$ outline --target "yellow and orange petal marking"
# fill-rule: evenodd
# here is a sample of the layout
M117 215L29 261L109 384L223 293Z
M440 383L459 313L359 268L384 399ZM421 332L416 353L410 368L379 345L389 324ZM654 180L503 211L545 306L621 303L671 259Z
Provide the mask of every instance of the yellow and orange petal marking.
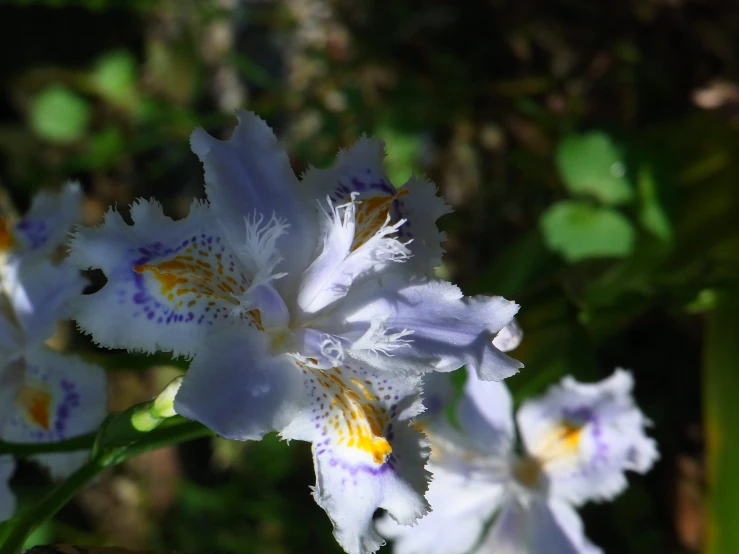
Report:
M382 465L393 451L389 441L392 437L390 422L394 414L394 406L390 405L392 386L377 382L347 366L325 370L319 370L302 366L307 383L315 404L313 419L315 427L325 439L316 441L319 455L324 451L320 448L328 445L345 447L367 455L374 464Z
M12 231L12 227L7 219L7 218L0 216L0 253L7 252L11 250L15 247L16 241Z
M393 202L398 198L408 193L407 190L401 189L394 194L385 196L384 195L361 199L358 204L356 210L356 224L355 235L351 249L355 250L365 243L377 233L387 221Z
M532 447L532 454L545 463L559 460L570 459L579 455L581 447L584 426L567 421L561 421L548 430L538 439Z
M51 416L50 411L52 396L49 392L30 386L24 386L19 393L18 401L22 411L28 421L33 424L47 431L50 429Z
M182 248L166 259L138 259L131 269L139 276L138 293L134 295L134 302L142 306L143 313L152 321L167 324L178 321L201 323L215 319L229 317L230 310L239 304L238 297L248 289L250 281L238 258L223 245L219 237L202 235L188 240L186 247ZM159 308L160 304L167 308Z

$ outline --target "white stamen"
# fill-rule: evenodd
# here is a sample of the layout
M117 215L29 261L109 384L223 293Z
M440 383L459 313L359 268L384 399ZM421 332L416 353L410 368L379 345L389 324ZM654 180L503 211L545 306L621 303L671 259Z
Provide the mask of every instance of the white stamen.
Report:
M392 357L389 352L408 346L413 340L403 338L414 333L413 330L404 329L401 331L389 334L384 324L386 320L378 317L372 320L368 329L351 347L355 350L368 350L376 354L380 352L385 355Z
M255 211L252 217L248 216L245 218L246 230L245 242L241 250L242 260L253 275L251 286L254 286L284 277L287 273L273 273L276 266L284 259L276 246L277 239L288 231L289 225L285 220L277 218L275 214L265 223L264 215Z
M344 356L344 349L342 344L336 337L329 335L324 335L320 344L321 354L329 360L333 365L339 365L343 362Z

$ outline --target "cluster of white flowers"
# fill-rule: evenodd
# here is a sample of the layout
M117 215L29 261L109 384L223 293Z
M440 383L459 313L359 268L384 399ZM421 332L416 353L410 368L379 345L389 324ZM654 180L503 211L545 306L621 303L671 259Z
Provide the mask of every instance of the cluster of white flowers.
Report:
M604 500L616 497L627 485L624 471L647 472L657 459L656 444L644 434L648 422L634 404L631 395L633 380L631 374L619 369L611 377L595 384L582 384L569 377L538 398L525 401L516 414L522 447L517 449L511 396L503 383L481 381L474 375L469 375L462 398L454 405L453 387L439 375L427 384L426 403L429 408L419 422L433 443L429 468L434 478L427 495L433 511L414 527L402 527L387 519L380 522L383 535L395 539L395 554L456 554L492 552L499 554L597 554L603 552L585 537L581 520L574 508L589 500ZM457 428L447 421L445 413L450 405L456 414Z
M436 219L449 211L431 182L414 177L396 188L383 171L384 145L366 137L339 154L332 169L310 169L298 180L271 130L255 115L242 111L231 139L219 142L199 128L192 134L192 148L204 164L207 202L195 201L187 218L173 222L154 200L140 200L131 207L132 226L111 208L101 226L74 231L65 265L24 272L20 261L7 262L8 287L21 287L33 308L24 312L16 292L6 292L27 338L8 342L26 349L7 360L22 360L20 374L36 380L17 393L28 413L10 420L9 428L24 430L13 439L41 436L29 422L55 429L66 405L55 396L57 383L72 383L80 407L93 395L98 399L76 431L101 418L99 372L75 360L75 379L66 380L66 361L45 372L59 354L29 349L29 332L18 313L44 314L44 321L65 317L59 310L74 295L74 319L100 346L148 352L164 350L193 359L173 403L178 414L200 422L227 439L256 440L275 430L285 439L311 441L317 481L312 495L333 521L335 538L349 554L374 553L384 542L372 518L378 507L388 512L379 529L397 540L398 552L462 553L486 545L496 552L597 552L582 535L577 515L567 504L614 495L624 487L623 469L647 470L657 454L653 443L643 436L643 417L630 401L631 379L624 372L599 385L577 385L569 381L540 401L529 402L519 410L519 424L527 455L515 455L509 396L499 381L516 373L522 365L504 353L517 345L522 335L514 319L519 306L500 297L465 297L457 287L433 276L443 254ZM459 408L464 433L443 420L450 397L443 375L464 367L469 371L467 394ZM97 293L82 296L78 269L102 269L108 281ZM41 196L29 214L42 213L51 197ZM60 283L55 298L49 296L49 278ZM71 219L59 216L57 229L65 229ZM32 335L43 340L50 333L46 327ZM5 474L9 460L0 459L0 473ZM47 232L43 244L54 244Z
M54 335L57 321L69 318L72 301L80 296L86 284L78 269L56 261L71 225L77 223L81 210L81 191L77 184L69 184L59 193L41 193L35 199L28 213L15 222L9 213L0 218L0 439L9 442L37 443L63 440L95 430L105 415L107 396L105 373L102 369L75 356L62 354L47 346L45 342ZM53 477L62 478L75 470L85 459L86 452L39 454L35 459L50 470ZM11 517L15 508L15 499L8 485L16 463L10 455L0 456L0 521Z

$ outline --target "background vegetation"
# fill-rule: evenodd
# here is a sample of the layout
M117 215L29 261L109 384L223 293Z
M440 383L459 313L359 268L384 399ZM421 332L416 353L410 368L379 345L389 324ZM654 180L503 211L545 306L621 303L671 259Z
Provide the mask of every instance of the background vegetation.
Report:
M520 302L525 341L515 354L527 368L509 382L519 401L569 373L587 381L602 378L619 365L635 371L637 400L652 420L663 459L647 477L631 477L631 487L617 501L584 509L588 536L608 552L637 553L739 552L739 538L731 535L739 490L734 420L739 421L737 289L739 278L739 4L726 0L471 0L465 2L356 0L133 0L17 1L0 4L0 181L22 210L35 190L78 177L87 193L86 224L97 223L108 204L128 205L135 197L158 197L173 217L185 215L192 196L202 196L202 170L187 141L196 124L216 133L229 132L236 108L253 109L277 129L298 173L310 165L325 165L363 131L386 140L390 178L400 185L413 171L429 175L456 210L441 221L449 236L443 272L470 293L497 293ZM308 494L313 478L308 445L270 440L241 444L205 439L134 459L104 477L33 537L34 542L65 542L208 552L271 553L337 552L328 520ZM85 338L68 333L73 346L110 367L112 408L120 409L149 398L176 370L166 356L155 359L95 351ZM11 484L27 504L50 486L38 469L25 464Z

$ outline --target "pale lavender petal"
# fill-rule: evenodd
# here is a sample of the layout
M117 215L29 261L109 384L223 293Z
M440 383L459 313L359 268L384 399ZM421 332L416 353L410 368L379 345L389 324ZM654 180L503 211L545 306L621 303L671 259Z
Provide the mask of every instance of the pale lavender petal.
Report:
M350 554L366 554L376 551L384 542L373 526L372 517L377 508L384 508L397 521L408 525L426 512L427 506L423 496L428 484L428 475L424 468L428 452L423 436L410 426L410 419L422 409L418 396L419 378L382 376L354 364L347 364L327 371L303 367L304 385L310 399L311 410L282 431L282 437L312 441L317 480L313 498L325 509L334 524L334 533L340 545Z
M256 325L253 315L239 310L239 296L245 293L251 283L251 276L224 238L214 220L215 216L208 205L194 202L187 218L175 222L164 215L159 204L149 201L140 201L132 206L131 214L135 225L128 226L119 214L111 210L105 215L105 223L95 228L82 228L77 230L70 245L69 261L80 269L101 268L108 280L100 291L78 298L75 318L83 330L92 334L97 343L106 347L145 351L170 350L179 355L193 355L206 335L205 329L239 323L247 326Z
M45 442L63 440L93 431L100 425L107 411L107 381L105 372L101 367L84 361L73 355L63 354L42 346L26 352L26 364L23 382L14 399L15 410L13 416L8 419L0 431L0 435L5 440L17 442ZM37 455L35 459L47 467L55 477L65 477L79 467L89 453L84 452Z
M542 397L524 402L517 415L519 430L528 453L540 460L550 483L551 494L577 504L590 500L611 499L627 486L625 471L630 470L645 474L658 458L656 443L644 433L649 422L635 404L632 394L633 378L627 371L618 370L609 378L595 384L582 384L569 377L547 391Z
M436 186L426 179L411 177L407 183L397 188L390 182L383 167L384 145L380 140L363 137L347 149L339 152L334 165L329 169L310 168L302 177L302 184L313 198L322 202L327 196L336 204L342 204L349 201L354 193L362 203L358 210L366 212L359 230L360 235L363 228L382 223L388 215L391 223L407 220L397 231L398 239L405 243L409 241L408 247L412 255L407 262L410 270L431 276L435 267L440 265L442 253L441 242L445 241L445 235L439 231L436 223L437 219L451 210L436 193Z
M492 518L501 501L504 490L502 486L484 481L476 480L432 466L432 480L426 496L432 510L414 525L401 525L387 516L378 521L378 530L385 537L394 541L392 550L394 554L466 554L479 542L486 525Z
M306 267L318 244L316 209L311 200L305 197L297 179L290 166L287 155L280 147L274 134L264 121L251 112L239 111L236 115L238 123L231 137L226 141L217 140L200 128L196 129L191 135L191 146L204 165L207 196L217 212L227 237L235 247L242 241L245 217L255 214L268 218L274 216L286 221L289 226L289 232L280 237L277 243L282 252L288 253L277 268L289 274L277 286L282 293L283 287L292 288L294 281Z
M383 371L418 372L438 371L445 372L452 371L466 365L484 380L499 380L516 373L522 364L504 354L493 345L494 336L510 322L518 309L517 305L500 297L464 297L458 288L446 282L438 280L409 281L401 275L392 274L378 278L351 290L338 309L317 322L317 326L327 331L354 341L350 355Z
M268 432L280 430L303 412L304 394L300 369L292 358L284 354L273 356L268 350L268 333L241 327L232 327L213 334L198 351L182 383L175 399L175 410L179 414L202 423L226 438L241 440L259 440Z

